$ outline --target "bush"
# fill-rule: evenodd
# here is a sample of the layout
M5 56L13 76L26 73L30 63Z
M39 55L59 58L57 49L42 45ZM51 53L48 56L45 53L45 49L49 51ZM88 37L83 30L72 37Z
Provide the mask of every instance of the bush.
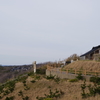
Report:
M5 90L4 93L4 95L7 95L11 92L9 90Z
M6 97L6 99L4 100L14 100L14 96L10 96L12 97Z
M28 76L22 76L18 78L18 81L21 82L25 82Z
M31 88L26 85L27 86L23 89L25 90L29 90Z
M46 70L47 69L44 69L40 68L36 70L36 74L45 74Z
M2 84L0 87L0 93L4 92L3 91L4 86Z
M81 73L79 73L78 76L75 77L79 80L83 80L83 77Z
M39 74L38 76L37 74L35 77L36 80L39 80L40 78Z
M30 82L34 83L37 81L33 80Z
M92 77L90 77L90 82L96 83L96 84L100 85L100 77L94 76Z
M97 80L100 78L96 76L97 77L91 77L90 81L91 80L92 83L93 81L93 84L86 85L85 81L84 80L84 84L81 84L82 94L81 92L82 98L87 98L93 96L94 96L95 98L96 94L100 94L100 85L99 85ZM86 90L90 91L86 93Z
M2 96L0 96L0 99L2 99Z
M29 100L29 97L27 96L22 99L24 100Z
M18 94L18 96L22 96L23 98L23 92L20 90Z
M69 82L78 82L78 79L70 79Z
M46 79L50 80L48 79L54 79L55 75L54 77L51 73L50 75L46 76Z
M60 79L61 78L58 77L54 78L54 81L57 83L61 82L60 81Z
M33 71L29 73L28 72L28 76L34 76L34 72Z
M26 81L26 80L24 80L23 82L25 85Z
M4 86L4 88L8 88L15 87L15 83L17 83L13 80L14 81L8 81Z
M45 94L44 93L45 97L36 97L36 99L41 100L53 100L53 98L57 98L55 99L60 98L61 95L64 95L64 91L63 93L60 89L60 91L56 89L55 88L55 92L52 92L50 88L49 94Z

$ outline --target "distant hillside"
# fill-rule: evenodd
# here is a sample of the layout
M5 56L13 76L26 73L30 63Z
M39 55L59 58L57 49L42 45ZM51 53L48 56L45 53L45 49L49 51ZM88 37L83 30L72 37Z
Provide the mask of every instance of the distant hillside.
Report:
M31 64L29 65L20 65L6 66L0 66L0 83L6 82L7 80L18 77L20 75L24 74L33 70L33 65ZM40 68L41 68L45 67L46 63L41 63L43 64L37 64L37 69Z
M79 60L81 61L76 61L65 66L64 69L70 68L79 69L77 70L84 69L91 71L96 71L94 70L99 71L100 71L100 62L94 61L87 61L81 60L83 61Z

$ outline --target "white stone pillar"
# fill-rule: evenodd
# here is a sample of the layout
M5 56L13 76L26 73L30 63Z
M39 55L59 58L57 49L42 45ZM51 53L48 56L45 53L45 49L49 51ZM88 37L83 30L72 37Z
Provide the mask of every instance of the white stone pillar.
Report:
M36 73L36 61L34 61L33 64L34 73Z

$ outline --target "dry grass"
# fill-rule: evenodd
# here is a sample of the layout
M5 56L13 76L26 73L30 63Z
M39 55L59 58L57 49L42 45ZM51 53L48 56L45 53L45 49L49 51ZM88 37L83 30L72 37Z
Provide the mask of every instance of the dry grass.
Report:
M85 70L83 69L90 71L100 71L100 62L92 61L77 61L75 62L74 62L70 64L65 66L64 69L72 68L73 70L73 68L79 70L83 70L81 69Z
M81 84L83 84L83 81L76 82L72 83L67 80L61 80L59 84L58 84L53 80L48 80L44 78L41 79L41 80L34 82L36 83L31 83L30 81L34 79L30 77L28 77L27 81L27 85L31 88L30 89L26 91L25 89L24 91L24 88L23 83L19 82L17 83L15 88L14 92L8 95L8 97L11 96L15 96L15 99L13 100L22 100L22 97L20 96L18 96L18 92L21 90L23 91L23 95L26 96L30 97L29 98L29 100L37 100L36 98L37 96L42 97L45 95L43 94L49 94L50 87L49 89L50 86L51 88L52 89L50 90L55 91L56 87L58 90L62 90L64 93L64 95L60 98L56 100L83 100L82 98L81 95L81 91L82 93L81 88ZM83 99L86 100L100 100L99 97L100 99L100 96L96 96L94 99L94 97L86 99ZM6 96L5 97L1 100L5 100ZM89 84L89 82L85 82L88 84Z

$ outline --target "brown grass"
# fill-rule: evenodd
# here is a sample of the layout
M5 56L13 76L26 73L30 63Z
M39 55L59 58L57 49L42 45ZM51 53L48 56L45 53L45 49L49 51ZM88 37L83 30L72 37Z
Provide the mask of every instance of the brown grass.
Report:
M8 95L8 97L11 96L15 96L15 99L13 100L22 100L22 97L17 95L19 94L18 93L21 89L23 92L24 96L29 96L30 99L28 100L37 100L36 98L37 96L42 97L45 95L43 94L49 94L49 90L50 88L48 88L50 85L52 92L53 90L54 92L57 87L58 90L62 90L64 93L64 95L60 98L56 100L83 100L82 98L81 95L81 91L82 93L81 88L81 84L83 84L83 81L76 82L72 83L67 80L61 80L59 84L58 84L53 80L48 80L44 78L41 79L41 80L34 82L36 83L31 83L30 81L34 79L30 77L28 77L27 81L27 85L31 88L30 89L26 91L25 89L24 91L24 88L23 83L19 82L17 83L15 88L14 92ZM96 96L95 98L93 97L87 99L83 99L86 100L100 100L100 99L96 99L99 98L100 98L100 96ZM6 96L5 97L1 100L5 100ZM89 82L85 82L88 84L89 84Z
M65 66L64 69L69 69L70 68L74 69L81 70L83 69L84 71L84 69L90 71L100 71L100 62L92 61L78 61L74 62L70 64Z

